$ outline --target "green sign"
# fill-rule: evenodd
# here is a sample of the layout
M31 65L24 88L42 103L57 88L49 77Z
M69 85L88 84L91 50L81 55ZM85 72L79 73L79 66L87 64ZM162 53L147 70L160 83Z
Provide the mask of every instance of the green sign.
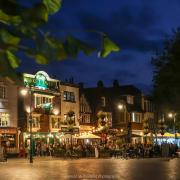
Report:
M42 88L43 89L47 89L48 88L48 84L47 79L43 73L37 73L35 77L35 87Z

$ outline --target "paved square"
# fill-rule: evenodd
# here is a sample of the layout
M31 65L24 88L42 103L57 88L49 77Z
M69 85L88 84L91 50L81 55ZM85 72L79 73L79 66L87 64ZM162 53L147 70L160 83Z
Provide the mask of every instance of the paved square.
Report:
M170 160L162 159L132 159L128 160L116 159L88 159L68 160L48 158L35 158L33 164L30 164L27 159L11 159L4 163L0 163L0 180L51 180L76 179L109 179L132 180L176 180L180 179L180 159L174 159Z

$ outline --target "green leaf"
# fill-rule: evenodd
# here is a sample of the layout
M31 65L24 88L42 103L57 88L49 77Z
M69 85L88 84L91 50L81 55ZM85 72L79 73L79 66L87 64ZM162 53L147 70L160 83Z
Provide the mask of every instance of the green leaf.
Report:
M18 67L19 67L20 61L12 52L8 51L6 51L7 60L8 60L12 68L14 69Z
M8 77L12 79L13 80L15 80L17 84L22 84L22 82L21 78L17 72L16 73L15 69L12 68L8 60L7 59L6 55L5 53L1 53L0 51L0 76L4 77Z
M22 21L20 16L12 16L8 15L1 10L0 11L0 22L2 22L2 23L10 25L11 24L17 25L21 23L21 21Z
M67 56L68 56L66 51L65 50L64 45L60 40L56 39L55 38L50 36L46 36L46 41L52 49L51 52L55 51L54 52L54 57L55 55L54 59L61 60L63 60L67 58Z
M47 64L48 63L48 59L42 54L36 54L35 57L36 62L39 64Z
M102 57L106 57L112 52L116 52L120 51L120 49L111 39L107 37L108 36L103 34L102 39L102 50L99 52L99 56Z
M6 30L2 29L0 29L0 41L1 41L6 44L11 45L18 45L20 41L20 38L16 36L13 35Z
M48 12L47 8L43 3L39 3L39 4L34 5L32 8L27 10L22 13L22 16L24 21L23 22L23 26L25 23L27 27L29 26L35 28L36 28L47 22L48 22Z
M63 60L67 58L68 56L67 52L66 52L63 44L59 44L58 49L57 56L57 60Z
M76 58L80 50L81 51L82 51L87 55L93 54L92 53L95 49L93 48L88 44L72 36L68 36L66 41L64 45L65 49L66 50L68 55L74 58Z
M88 44L84 42L83 41L71 36L70 39L71 37L71 43L73 43L75 47L76 45L79 51L83 51L86 55L88 55L92 54L95 49Z
M62 0L43 0L43 3L47 8L49 14L53 14L57 12L57 10L58 12L61 6Z
M65 51L67 52L68 56L73 57L71 58L76 58L78 54L78 48L75 44L73 40L72 36L68 36L64 44Z

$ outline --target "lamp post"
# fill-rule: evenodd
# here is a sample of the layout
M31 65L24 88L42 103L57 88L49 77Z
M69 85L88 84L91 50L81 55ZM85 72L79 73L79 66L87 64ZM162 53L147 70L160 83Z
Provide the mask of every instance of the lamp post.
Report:
M130 122L128 122L128 125L127 128L128 128L128 140L127 141L128 141L128 143L131 143L131 119ZM123 103L121 103L118 105L118 108L120 110L120 114L124 110L126 109L126 106ZM120 116L120 118L122 117ZM123 132L123 131L120 131ZM121 120L121 119L120 119ZM122 129L121 130L122 130Z
M176 144L176 113L168 113L168 117L172 119L173 117L174 127L174 131L173 129L174 133L174 139Z
M143 124L144 132L144 144L147 144L147 135L149 132L149 125L148 120L145 120Z
M2 139L1 141L2 134L0 134L0 147L1 149L1 145Z
M33 93L31 87L31 85L28 90L26 89L22 89L20 92L22 96L27 96L28 92L30 95L30 104L29 109L27 109L28 114L29 112L29 120L28 118L29 126L30 140L30 153L29 162L32 163L33 163L33 154L32 145L33 147L32 140L32 125L33 121L32 116L32 103Z
M107 142L108 128L109 130L108 124L107 113L101 110L97 113L98 123L98 127L99 131L101 134L101 141L103 145L104 143L104 146Z
M72 157L73 144L72 140L72 136L74 132L73 128L74 129L75 122L75 118L74 120L75 113L71 110L67 113L66 120L68 124L68 126L69 132L71 136L70 141L71 146L71 150L70 153L71 151L71 155Z

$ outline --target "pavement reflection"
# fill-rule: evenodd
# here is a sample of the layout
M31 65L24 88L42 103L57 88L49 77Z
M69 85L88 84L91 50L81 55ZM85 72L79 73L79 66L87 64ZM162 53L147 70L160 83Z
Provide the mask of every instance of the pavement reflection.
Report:
M43 158L35 159L33 164L29 164L26 159L14 159L10 160L6 163L0 163L0 180L48 180L61 179L59 180L68 179L110 179L133 180L159 180L180 179L180 159L174 159L170 160L164 159L134 159L130 160L112 159L89 159L67 160L57 159Z

